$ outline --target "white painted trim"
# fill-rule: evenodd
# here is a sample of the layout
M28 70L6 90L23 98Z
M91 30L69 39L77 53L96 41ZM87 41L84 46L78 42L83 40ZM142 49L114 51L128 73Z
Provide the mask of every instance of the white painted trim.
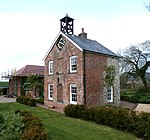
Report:
M68 37L67 36L66 34L60 31L53 42L46 54L43 59L44 60L45 60L50 52L54 46L54 45L56 42L60 35L62 35L66 38L74 45L81 51L83 51L83 49L74 42Z
M76 67L77 65L77 56L71 56L70 59L70 73L76 73L78 71L76 70L72 71L71 59L74 58L76 58Z
M53 69L54 65L53 67L53 61L49 61L48 64L48 71L49 75L52 75L54 71L53 72L54 67ZM52 64L52 74L50 71L50 64Z
M52 84L48 84L48 100L53 100L53 98L54 97L50 97L50 85L54 86ZM52 92L52 96L53 96L53 90Z
M73 101L72 100L72 95L71 88L72 86L76 86L77 88L77 85L75 84L70 84L70 103L73 104L77 104L77 102ZM76 92L76 94L77 94L77 93Z
M107 98L107 102L111 102L109 103L113 102L113 93L114 95L113 90L113 86L111 86L111 100L108 100ZM107 95L108 97L108 93L107 91Z

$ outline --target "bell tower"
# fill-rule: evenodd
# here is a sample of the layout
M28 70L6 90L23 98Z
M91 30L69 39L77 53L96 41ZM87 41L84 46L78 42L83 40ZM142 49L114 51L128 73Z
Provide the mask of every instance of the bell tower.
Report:
M70 18L67 13L66 16L64 18L60 19L60 29L61 31L70 35L74 34L73 33L73 20L75 19Z

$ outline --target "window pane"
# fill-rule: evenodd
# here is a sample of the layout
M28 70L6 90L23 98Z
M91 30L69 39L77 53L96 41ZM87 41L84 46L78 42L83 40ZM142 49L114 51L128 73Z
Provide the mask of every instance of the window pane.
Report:
M72 94L72 101L77 102L77 95L76 94Z
M53 61L50 61L49 64L49 74L53 74Z
M77 69L77 65L72 65L72 71L76 71Z
M72 72L76 72L77 70L77 60L76 56L72 56L71 58L70 56L70 71Z
M70 102L74 104L78 103L77 102L77 88L75 84L71 84L70 87Z
M76 65L76 57L72 57L74 58L71 58L71 63L72 65Z
M49 96L49 99L52 99L53 97L53 85L49 84L49 92L48 90L49 94L48 92Z
M112 86L108 86L110 87L107 87L107 100L108 102L112 102L113 100L113 91Z

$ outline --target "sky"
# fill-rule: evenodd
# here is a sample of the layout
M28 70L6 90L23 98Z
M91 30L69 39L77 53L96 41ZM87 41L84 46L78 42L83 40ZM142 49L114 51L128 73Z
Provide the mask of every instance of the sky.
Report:
M60 19L64 17L67 13L70 17L74 19L74 34L77 35L81 32L81 28L84 28L84 31L88 34L88 38L95 40L102 44L109 49L116 53L120 50L135 44L143 42L150 39L150 12L145 8L145 4L147 4L150 0L0 0L0 74L9 73L14 69L18 70L26 65L44 65L43 59L51 45L55 39L60 30Z

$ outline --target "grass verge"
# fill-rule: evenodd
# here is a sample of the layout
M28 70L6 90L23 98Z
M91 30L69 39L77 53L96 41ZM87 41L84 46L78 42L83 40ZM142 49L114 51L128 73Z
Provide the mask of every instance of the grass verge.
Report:
M90 122L72 118L67 117L63 114L54 112L52 111L37 107L28 107L25 105L24 105L17 103L0 103L0 112L12 111L19 110L25 110L30 111L35 115L41 119L48 134L48 139L51 140L75 140L79 139L77 140L141 140L134 136L123 132L121 132L112 128L100 125Z

